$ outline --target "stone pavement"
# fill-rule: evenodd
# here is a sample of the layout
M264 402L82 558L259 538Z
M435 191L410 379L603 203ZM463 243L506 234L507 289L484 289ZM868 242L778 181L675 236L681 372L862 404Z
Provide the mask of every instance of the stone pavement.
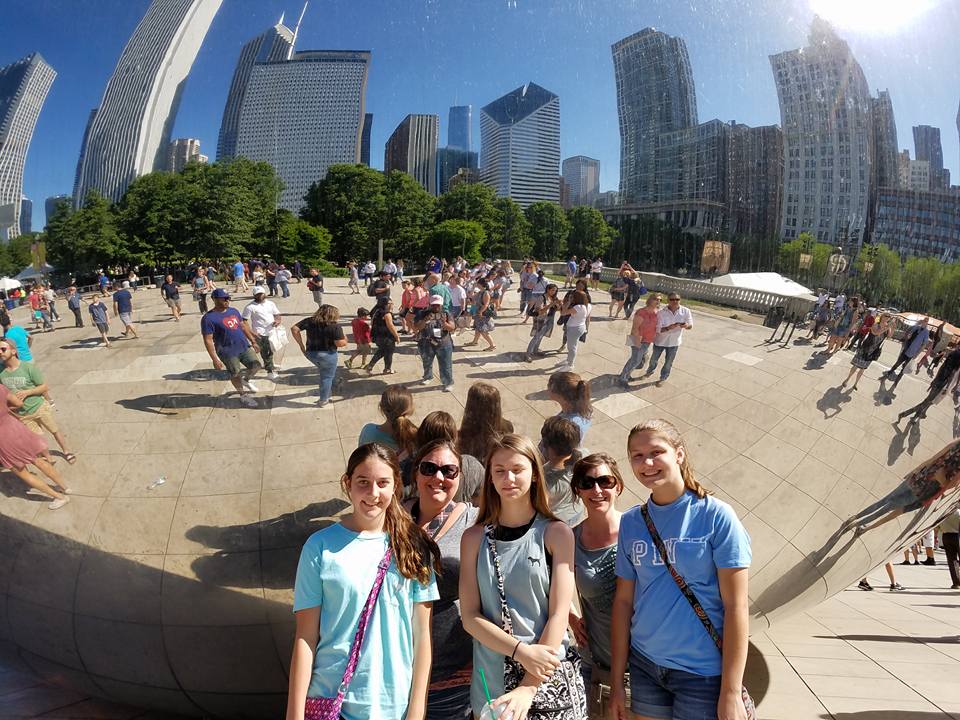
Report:
M0 717L29 717L56 710L50 717L162 717L104 704L64 691L42 692L18 673L20 663L75 681L87 672L116 698L198 709L153 686L180 688L203 708L214 708L239 683L282 682L288 647L290 587L268 573L274 564L286 568L298 547L272 528L316 503L331 517L343 507L336 484L363 423L379 420L376 405L386 384L418 380L421 370L413 343L404 340L391 377L344 371L343 391L323 410L314 405L315 372L294 346L287 349L279 382L259 379L258 410L240 408L229 383L212 370L198 332L199 315L185 293L184 307L193 310L179 323L171 322L156 290L141 290L134 295L142 340L118 340L112 349L96 347L89 327L78 331L68 319L34 341L36 360L47 376L64 431L79 459L75 466L60 465L76 492L70 505L54 514L0 473L0 513L32 529L153 571L128 588L124 603L113 603L97 583L105 568L77 559L63 578L35 580L36 568L53 556L27 546L13 567L0 566L0 641L15 639L20 651L4 645L8 671L0 676ZM812 357L810 345L766 346L767 329L698 312L665 387L640 382L624 393L610 383L626 359L626 321L608 321L600 304L576 368L591 383L596 415L586 445L612 454L625 466L628 428L646 417L667 417L683 431L701 480L736 509L754 538L753 582L762 589L777 623L767 632L763 617L754 625L752 674L763 718L819 718L943 717L952 710L960 718L960 700L937 674L957 670L957 624L949 625L953 599L941 579L946 568L904 568L899 581L911 589L905 594L841 592L826 579L813 588L788 587L782 577L821 543L836 523L894 487L915 464L936 452L952 437L952 408L943 403L921 424L896 433L889 424L899 410L919 400L926 385L905 377L894 400L877 391L878 366L870 369L855 394L835 390L848 371L850 353ZM460 349L455 353L455 392L413 386L417 422L430 410L446 409L459 419L469 384L482 379L499 387L505 414L519 431L536 438L544 418L558 411L545 393L546 377L559 359L553 355L529 365L519 359L530 332L515 315L516 294L512 292L494 335L499 350L489 353ZM219 653L221 638L209 625L250 626L252 651L276 657L276 666L253 678L207 678L197 651L204 645ZM150 678L117 675L113 634L122 628L138 627L149 659L155 642L164 655ZM350 317L371 298L348 294L344 281L330 280L325 298ZM293 298L277 301L291 324L315 307L304 285L292 285ZM884 549L855 542L850 552L875 564L884 561ZM631 507L646 495L631 477L621 503ZM49 627L41 633L30 623L34 607ZM267 603L266 635L252 634L257 625ZM888 342L883 361L892 362L897 344ZM870 575L885 589L882 567ZM559 332L542 347L559 347Z

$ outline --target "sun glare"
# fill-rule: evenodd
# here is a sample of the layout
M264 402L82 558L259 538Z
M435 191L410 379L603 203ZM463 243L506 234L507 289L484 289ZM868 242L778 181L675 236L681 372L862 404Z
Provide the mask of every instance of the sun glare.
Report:
M813 11L839 28L867 34L894 34L902 31L923 15L941 3L942 0L809 0Z

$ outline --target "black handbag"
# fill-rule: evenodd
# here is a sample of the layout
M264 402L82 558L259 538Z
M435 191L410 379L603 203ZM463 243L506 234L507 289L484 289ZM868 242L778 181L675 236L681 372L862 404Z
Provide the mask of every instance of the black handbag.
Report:
M565 656L550 678L539 685L527 716L531 720L586 720L586 695L582 673L582 659L575 647L568 645ZM496 572L497 586L501 604L501 617L503 630L509 634L513 634L512 622L506 601L504 581L496 548L493 525L485 525L485 531L489 553ZM508 692L520 685L526 672L521 663L511 658L504 657L504 688Z

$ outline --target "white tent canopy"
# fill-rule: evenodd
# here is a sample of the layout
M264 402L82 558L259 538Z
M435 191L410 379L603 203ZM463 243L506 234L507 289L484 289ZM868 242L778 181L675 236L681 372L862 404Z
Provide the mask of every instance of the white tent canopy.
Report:
M7 277L2 277L0 280L0 290L7 291L12 290L16 288L22 287L22 284L17 280Z
M811 290L775 272L758 272L754 273L730 273L717 277L713 280L714 284L731 286L766 292L774 293L786 296L813 296Z

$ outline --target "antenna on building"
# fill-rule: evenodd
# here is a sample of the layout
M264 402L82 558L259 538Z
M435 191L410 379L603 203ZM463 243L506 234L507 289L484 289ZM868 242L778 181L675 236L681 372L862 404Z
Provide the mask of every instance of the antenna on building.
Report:
M296 41L301 23L306 11L309 1L310 0L305 0L305 2L293 32L293 39L291 45L290 53L292 54Z
M285 12L282 12L277 24L280 25L282 25L285 17Z

